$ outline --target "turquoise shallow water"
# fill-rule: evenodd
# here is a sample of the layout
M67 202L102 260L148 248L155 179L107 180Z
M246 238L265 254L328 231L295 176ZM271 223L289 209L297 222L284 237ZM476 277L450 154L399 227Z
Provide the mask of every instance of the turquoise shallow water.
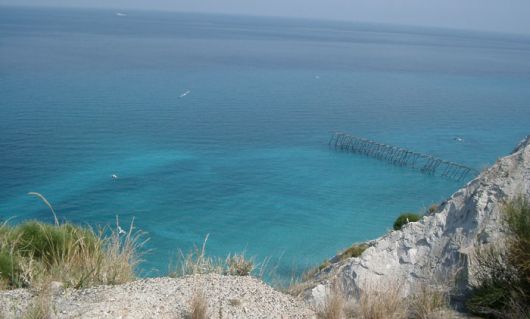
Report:
M0 219L13 217L13 223L28 218L53 221L44 204L25 194L30 191L43 193L63 219L94 225L112 224L118 214L123 226L135 218L138 227L149 233L148 254L142 268L145 275L164 274L178 249L188 250L209 234L209 253L219 256L243 250L260 260L271 256L281 276L314 265L352 243L385 234L399 212L420 210L449 196L464 183L431 176L364 157L332 151L326 145L331 130L339 130L423 152L481 169L508 152L530 131L530 38L521 36L333 22L142 12L131 12L120 18L110 11L1 8L0 19Z

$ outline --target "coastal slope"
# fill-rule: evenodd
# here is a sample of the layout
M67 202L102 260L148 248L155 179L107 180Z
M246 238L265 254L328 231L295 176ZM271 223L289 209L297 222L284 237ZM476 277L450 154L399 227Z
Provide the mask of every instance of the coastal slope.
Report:
M334 291L352 297L359 296L362 291L376 287L384 287L392 283L399 285L402 296L410 295L419 286L427 284L442 283L450 288L455 296L464 296L470 284L474 279L474 264L473 254L478 247L494 243L500 245L508 232L501 213L504 202L520 195L530 197L530 136L527 136L510 155L500 159L492 166L440 204L435 211L416 222L407 223L401 230L391 232L368 243L370 247L364 251L361 256L344 260L336 257L331 260L331 264L317 273L307 284L308 288L304 292L304 298L315 304L324 302L327 295Z

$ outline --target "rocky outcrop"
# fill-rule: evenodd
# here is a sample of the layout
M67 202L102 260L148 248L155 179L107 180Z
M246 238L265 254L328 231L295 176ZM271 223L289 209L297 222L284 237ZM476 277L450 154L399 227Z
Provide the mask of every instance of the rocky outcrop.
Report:
M469 282L473 281L473 260L472 255L475 249L481 245L502 241L506 234L506 230L501 212L503 202L519 195L530 196L530 135L516 147L512 154L503 158L455 193L438 207L437 211L424 217L418 222L408 223L399 231L393 231L376 240L370 242L370 247L359 257L335 262L315 275L310 288L305 291L306 300L319 304L331 290L338 290L350 296L357 296L359 292L367 288L386 282L398 281L403 295L410 294L417 285L423 283L444 282L451 287L453 278L457 278L454 291L464 293Z

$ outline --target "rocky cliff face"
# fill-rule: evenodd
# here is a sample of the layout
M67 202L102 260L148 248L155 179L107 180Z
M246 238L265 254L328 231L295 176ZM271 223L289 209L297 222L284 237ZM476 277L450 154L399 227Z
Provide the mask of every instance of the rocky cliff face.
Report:
M355 296L358 292L383 282L398 281L404 295L409 294L417 284L445 281L450 286L455 274L458 278L455 291L462 293L473 278L473 252L479 245L502 241L506 234L506 230L501 213L503 202L519 195L530 196L530 135L516 147L512 154L499 160L490 168L486 170L440 205L435 213L426 216L418 222L408 223L399 231L393 231L378 239L370 242L370 247L359 257L336 262L320 272L314 277L312 287L304 292L307 300L317 303L321 302L331 289L339 290L344 294Z

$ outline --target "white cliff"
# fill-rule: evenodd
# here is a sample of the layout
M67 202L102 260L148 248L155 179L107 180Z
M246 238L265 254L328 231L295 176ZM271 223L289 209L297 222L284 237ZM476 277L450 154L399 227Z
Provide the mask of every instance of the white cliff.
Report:
M305 298L318 304L332 290L340 290L344 295L355 296L369 286L373 286L383 282L398 281L404 295L411 293L417 284L445 281L448 286L454 285L455 291L464 293L468 283L473 280L473 258L469 258L477 246L499 241L506 237L506 230L501 213L503 202L519 195L530 196L530 135L516 147L512 154L499 160L490 168L486 170L440 205L436 212L424 217L419 222L407 223L400 231L393 231L376 240L369 242L370 246L360 257L337 261L316 274L310 289L305 290ZM456 287L451 281L457 275Z

